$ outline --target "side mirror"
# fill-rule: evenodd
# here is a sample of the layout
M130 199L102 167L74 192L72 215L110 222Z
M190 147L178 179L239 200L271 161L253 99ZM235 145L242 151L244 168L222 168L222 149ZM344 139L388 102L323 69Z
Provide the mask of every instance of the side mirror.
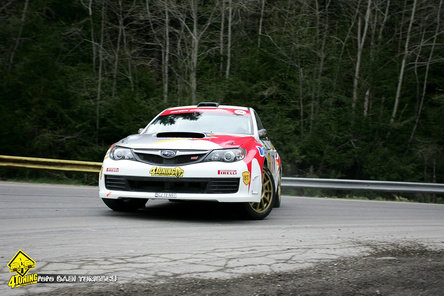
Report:
M259 138L262 140L269 140L267 131L265 129L261 129L260 131L259 129Z
M141 134L143 132L144 128L139 128L138 130L138 134Z

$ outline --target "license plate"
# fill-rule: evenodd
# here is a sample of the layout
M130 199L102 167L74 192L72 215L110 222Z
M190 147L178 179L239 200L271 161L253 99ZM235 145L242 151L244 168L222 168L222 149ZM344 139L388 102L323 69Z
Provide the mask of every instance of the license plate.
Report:
M177 198L177 193L155 193L155 198L161 198L172 199Z

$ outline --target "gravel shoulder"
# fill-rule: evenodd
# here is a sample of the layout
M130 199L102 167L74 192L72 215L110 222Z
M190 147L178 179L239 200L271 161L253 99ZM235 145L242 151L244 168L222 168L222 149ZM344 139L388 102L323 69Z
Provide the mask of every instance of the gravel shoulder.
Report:
M222 280L218 279L178 278L163 279L163 283L155 283L152 279L142 283L120 283L101 286L73 286L62 288L50 293L54 295L192 295L354 295L394 295L398 296L415 295L444 295L444 250L432 250L419 246L402 247L398 246L391 246L390 248L378 249L368 255L360 257L351 257L322 263L309 268L282 273L260 274L253 274L231 279Z

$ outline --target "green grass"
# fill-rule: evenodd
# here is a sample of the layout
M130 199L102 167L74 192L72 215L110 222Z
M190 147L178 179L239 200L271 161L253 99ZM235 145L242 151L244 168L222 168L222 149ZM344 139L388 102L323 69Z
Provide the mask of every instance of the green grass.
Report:
M414 202L435 203L444 204L444 199L443 195L412 193L395 193L385 192L369 191L347 190L319 189L307 188L282 188L282 194L287 195L299 196L316 197L339 199L367 200L384 201Z
M0 180L5 181L19 182L36 183L61 184L78 185L98 185L98 173L65 172L61 171L39 170L8 169L2 168L0 171Z
M17 178L3 179L2 177L2 181L18 182L33 183L58 184L75 185L93 185L90 183L86 184L82 181L77 179L60 179L45 177L41 177L39 178Z

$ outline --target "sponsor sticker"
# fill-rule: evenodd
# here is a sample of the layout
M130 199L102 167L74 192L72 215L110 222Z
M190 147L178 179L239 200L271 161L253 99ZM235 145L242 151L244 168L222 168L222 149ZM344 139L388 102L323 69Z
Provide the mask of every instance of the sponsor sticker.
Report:
M155 193L155 198L163 198L172 199L177 198L177 193L170 193L166 192L162 192L160 193Z
M43 283L47 284L56 283L93 283L116 282L118 277L115 275L93 275L71 274L38 274L36 273L30 274L29 271L36 267L36 262L28 255L23 250L19 250L7 265L11 273L17 273L11 277L8 283L9 287L13 288L25 286L33 284Z
M119 168L108 168L107 167L106 172L119 172Z
M264 157L265 155L265 151L264 147L260 146L256 146L259 153L261 157Z
M11 277L8 284L11 288L24 286L37 283L38 276L37 273L33 274L28 274L30 269L35 268L36 262L29 256L20 249L15 255L9 262L7 266L8 266L11 273L16 273L18 274Z
M218 175L237 175L237 170L218 170Z
M234 113L240 115L244 115L247 113L245 111L241 110L235 110Z
M249 184L251 179L250 178L250 172L246 171L242 173L243 181L245 185L248 185Z
M150 174L153 176L173 177L179 178L183 177L184 170L183 169L179 167L173 168L154 167L150 170Z

